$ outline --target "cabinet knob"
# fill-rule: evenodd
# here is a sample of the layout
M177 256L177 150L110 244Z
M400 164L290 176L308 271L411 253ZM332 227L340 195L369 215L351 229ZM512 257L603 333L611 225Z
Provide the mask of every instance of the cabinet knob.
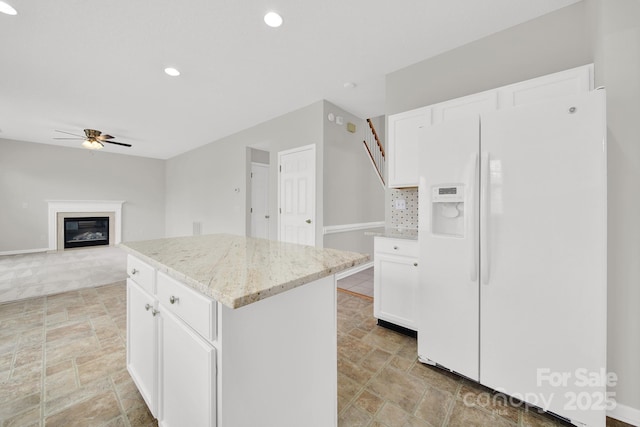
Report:
M154 309L153 308L151 312L154 317L158 314L159 314L159 311Z
M133 268L131 271L131 274L134 275L139 272L137 269Z
M419 263L415 262L412 264L416 267L419 265L417 264Z
M147 303L146 305L145 303L145 307L144 305L146 311L150 311L149 310L151 307L151 305Z
M311 224L312 220L311 222L311 219L307 219L305 222L308 224Z
M393 246L394 251L395 250L398 250L398 246Z
M175 304L178 300L179 302L179 298L172 295L173 296L170 296L169 301L171 304Z

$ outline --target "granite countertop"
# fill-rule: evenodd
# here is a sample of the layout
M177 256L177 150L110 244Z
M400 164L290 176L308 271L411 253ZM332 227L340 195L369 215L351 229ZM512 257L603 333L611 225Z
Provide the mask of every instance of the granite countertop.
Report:
M391 238L411 240L418 240L418 229L409 229L387 228L381 228L379 229L375 229L365 232L365 235L371 236Z
M238 308L361 264L369 259L369 255L330 249L324 249L275 241L224 234L171 238L121 243L121 247L130 253L177 280L231 308Z

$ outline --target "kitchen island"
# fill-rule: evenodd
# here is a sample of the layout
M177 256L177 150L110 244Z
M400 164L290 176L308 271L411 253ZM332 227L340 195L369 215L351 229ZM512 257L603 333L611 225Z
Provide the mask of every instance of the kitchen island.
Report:
M128 251L127 310L127 368L160 426L217 426L221 427L268 426L337 426L337 361L335 273L366 262L368 255L220 234L123 243L122 247Z

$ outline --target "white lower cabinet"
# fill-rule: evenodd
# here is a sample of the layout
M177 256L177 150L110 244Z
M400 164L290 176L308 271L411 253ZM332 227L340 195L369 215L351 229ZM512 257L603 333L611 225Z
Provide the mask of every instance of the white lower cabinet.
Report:
M216 364L214 347L194 332L178 318L170 313L166 307L160 304L159 325L159 391L160 412L157 417L162 426L170 427L193 426L216 426L215 412Z
M418 275L418 242L411 240L376 237L374 245L374 317L413 330L417 330L416 322L417 312L416 300L419 280Z
M267 426L290 427L337 427L337 356L336 295L335 276L329 276L237 309L231 309L154 269L152 274L140 275L142 261L129 257L135 261L128 266L130 277L127 281L127 368L160 427L244 427ZM144 288L135 280L144 276Z
M127 367L142 396L147 404L152 414L157 415L157 332L156 319L154 315L156 302L154 297L150 295L131 279L127 279Z

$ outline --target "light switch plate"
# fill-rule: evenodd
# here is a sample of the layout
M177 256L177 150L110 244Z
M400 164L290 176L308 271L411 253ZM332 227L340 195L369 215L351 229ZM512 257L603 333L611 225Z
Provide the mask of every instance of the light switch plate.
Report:
M395 209L398 210L405 210L406 208L406 203L405 199L396 199L395 202Z

